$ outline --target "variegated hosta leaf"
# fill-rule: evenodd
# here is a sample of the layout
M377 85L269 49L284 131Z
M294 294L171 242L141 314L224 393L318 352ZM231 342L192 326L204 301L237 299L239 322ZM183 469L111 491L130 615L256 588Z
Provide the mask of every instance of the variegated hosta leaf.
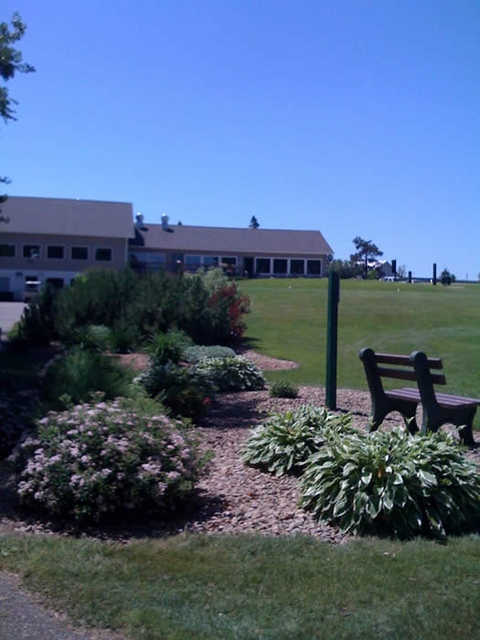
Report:
M439 537L480 526L480 478L475 464L467 459L461 446L447 433L411 436L402 428L389 432L377 432L369 434L364 432L348 433L343 437L332 439L318 452L310 457L301 480L302 492L301 504L318 517L347 531L358 534L382 533L404 538L425 534Z
M329 442L348 433L353 433L350 416L339 416L322 408L307 405L303 405L296 410L273 414L261 425L253 430L245 446L243 457L244 462L252 466L259 466L271 471L273 463L277 476L292 472L299 473L310 458L323 448L328 447Z

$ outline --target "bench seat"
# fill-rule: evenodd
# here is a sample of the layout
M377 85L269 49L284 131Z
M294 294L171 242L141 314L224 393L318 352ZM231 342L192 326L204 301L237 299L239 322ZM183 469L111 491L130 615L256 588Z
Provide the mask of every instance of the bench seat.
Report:
M439 405L447 407L467 407L478 406L480 403L480 399L471 398L436 392L436 398ZM421 402L420 390L408 387L397 389L384 392L388 397L400 399L411 399L419 403Z

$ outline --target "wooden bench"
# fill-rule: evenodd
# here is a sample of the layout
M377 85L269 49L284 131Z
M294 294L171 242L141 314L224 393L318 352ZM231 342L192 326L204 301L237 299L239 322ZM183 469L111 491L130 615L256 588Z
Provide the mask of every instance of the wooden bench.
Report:
M459 427L459 434L465 445L475 446L472 430L472 425L479 399L434 392L434 384L447 384L444 373L433 373L429 370L441 370L443 366L440 358L428 358L423 352L415 351L409 356L383 353L375 353L371 348L364 348L358 354L364 366L372 403L370 430L375 431L391 411L398 411L402 416L411 434L418 432L415 416L417 406L421 401L423 411L422 432L432 431L436 432L445 422ZM406 387L389 391L383 390L382 377L416 381L418 389ZM380 366L386 364L394 367Z

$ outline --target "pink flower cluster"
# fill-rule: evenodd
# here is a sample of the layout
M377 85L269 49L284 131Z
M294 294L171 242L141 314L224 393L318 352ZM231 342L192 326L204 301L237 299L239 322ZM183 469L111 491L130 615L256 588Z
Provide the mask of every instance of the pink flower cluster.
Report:
M149 416L136 409L126 400L118 399L112 402L84 403L63 412L51 412L38 422L38 434L36 438L26 440L22 447L27 460L18 485L18 493L24 503L43 507L48 511L81 520L99 520L104 514L116 512L128 505L132 508L160 510L174 505L194 483L197 473L197 462L195 450L183 424L164 415Z

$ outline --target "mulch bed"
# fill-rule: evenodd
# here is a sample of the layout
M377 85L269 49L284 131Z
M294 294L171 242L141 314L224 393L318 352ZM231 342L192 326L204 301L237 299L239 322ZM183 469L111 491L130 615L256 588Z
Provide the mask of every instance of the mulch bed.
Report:
M154 537L186 531L211 534L226 533L253 533L267 535L309 535L328 542L341 543L348 539L337 529L316 521L297 506L299 495L297 478L291 477L277 478L243 464L240 455L251 428L259 424L273 411L284 411L305 404L323 406L325 402L324 388L302 386L296 399L270 398L267 390L261 391L220 394L211 406L208 415L197 428L202 450L213 452L214 456L198 485L197 498L188 511L174 521L118 522L106 527L89 529L82 534L123 541L136 537ZM68 533L61 525L23 516L10 504L10 508L0 507L0 529L46 533L54 531ZM354 426L366 428L370 409L370 395L364 391L339 389L337 393L338 412L351 412ZM274 366L278 369L294 365L255 354L256 363L264 369ZM386 419L382 428L387 429L402 423L400 417L395 415ZM480 452L477 450L467 454L480 463ZM245 356L253 359L249 352Z

